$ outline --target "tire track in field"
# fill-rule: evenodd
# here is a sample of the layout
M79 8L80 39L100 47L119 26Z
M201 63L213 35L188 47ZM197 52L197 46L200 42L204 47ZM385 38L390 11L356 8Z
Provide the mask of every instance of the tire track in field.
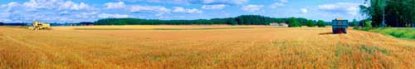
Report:
M7 53L0 53L0 55L4 56L5 57L16 57L14 58L2 58L0 59L5 59L7 60L5 61L1 61L2 63L6 63L5 67L8 68L25 68L25 66L30 66L41 67L45 65L47 65L48 64L44 62L48 60L47 54L40 50L42 48L37 47L34 45L21 41L10 36L4 35L2 35L1 37L0 35L1 43L5 43L9 45L2 46L3 50L0 50ZM16 65L17 64L24 64L24 66ZM10 61L10 60L11 59L15 61ZM31 62L28 62L29 61Z
M24 57L26 58L33 58L29 60L35 63L32 65L36 65L36 67L43 67L52 64L60 66L67 67L67 63L72 62L78 62L81 64L91 64L88 62L83 58L79 55L77 54L65 55L69 53L67 53L60 51L54 47L46 43L41 41L32 40L31 41L32 37L28 37L25 35L30 34L38 35L38 33L26 30L19 29L15 28L5 28L5 30L0 30L1 31L5 32L4 33L0 38L2 38L5 42L3 43L9 44L9 47L13 47L15 48L2 47L6 49L11 49L22 50L24 47L27 51L22 52L25 53L29 53L30 56L30 54L34 55L30 57ZM19 60L24 60L24 58L17 58ZM20 31L19 33L12 31ZM16 57L23 57L25 56L19 56L19 55ZM40 60L38 61L32 61L33 60ZM45 33L47 32L43 32L41 33ZM45 68L49 68L51 67L47 67ZM23 62L21 63L26 63L24 62ZM26 39L29 38L31 39ZM67 60L70 59L72 60Z
M38 53L43 56L47 55L45 53L41 53L43 52L36 49L41 49L39 48L34 45L27 43L24 42L16 39L9 36L1 36L6 40L10 40L10 41L25 47L27 47L33 50L34 51L38 52ZM41 58L44 60L46 60L46 58Z
M4 34L0 33L0 40L3 40L3 35Z
M26 37L20 37L16 36L16 37L10 35L13 35L18 34L16 33L14 34L3 35L4 40L6 40L10 42L12 42L18 45L12 45L15 46L20 46L28 48L31 52L32 51L37 55L32 57L38 57L41 62L39 62L39 66L46 66L50 64L64 64L70 62L80 62L80 64L91 64L81 56L77 54L71 54L69 57L68 54L61 51L57 51L59 50L55 47L51 46L46 43L42 42L38 42L33 40L25 40ZM17 30L20 31L25 31L25 33L18 33L19 34L32 34L32 32L23 30ZM71 59L72 60L67 60L67 59ZM9 32L11 31L6 31ZM13 30L15 30L14 28Z

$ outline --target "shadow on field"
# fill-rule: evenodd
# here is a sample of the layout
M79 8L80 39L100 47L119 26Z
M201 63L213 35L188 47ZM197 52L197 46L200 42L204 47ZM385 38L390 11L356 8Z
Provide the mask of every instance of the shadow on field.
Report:
M319 35L330 35L335 33L329 32L325 32L323 33L319 33Z

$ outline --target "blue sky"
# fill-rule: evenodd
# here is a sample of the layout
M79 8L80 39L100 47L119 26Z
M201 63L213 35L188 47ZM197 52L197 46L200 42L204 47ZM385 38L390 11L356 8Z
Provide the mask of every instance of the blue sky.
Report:
M350 20L355 19L360 19L365 18L360 15L358 6L363 4L363 0L0 0L0 22L31 22L35 20L58 23L74 22L93 21L104 18L124 18L128 17L132 18L155 19L162 19L166 20L177 19L183 19L187 20L192 19L203 19L218 18L233 17L241 15L260 15L279 18L290 17L302 17L310 19L323 20L329 21L330 20L339 17Z

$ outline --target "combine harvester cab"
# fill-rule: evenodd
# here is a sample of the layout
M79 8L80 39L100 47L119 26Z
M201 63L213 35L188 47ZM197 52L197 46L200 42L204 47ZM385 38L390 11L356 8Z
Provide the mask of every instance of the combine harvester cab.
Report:
M34 30L51 30L52 29L50 25L50 24L37 21L36 21L32 23L32 27L29 27L29 29Z

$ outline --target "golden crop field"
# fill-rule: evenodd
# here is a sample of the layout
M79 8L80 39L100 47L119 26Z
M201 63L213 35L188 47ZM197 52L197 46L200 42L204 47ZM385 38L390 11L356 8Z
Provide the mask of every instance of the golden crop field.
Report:
M94 69L233 69L237 68L250 69L404 69L415 68L415 41L411 40L402 40L376 33L352 30L350 29L348 34L336 35L330 34L331 28L281 28L266 26L173 26L164 25L166 26L93 26L71 27L53 27L53 30L32 31L25 28L13 27L0 27L0 69Z

